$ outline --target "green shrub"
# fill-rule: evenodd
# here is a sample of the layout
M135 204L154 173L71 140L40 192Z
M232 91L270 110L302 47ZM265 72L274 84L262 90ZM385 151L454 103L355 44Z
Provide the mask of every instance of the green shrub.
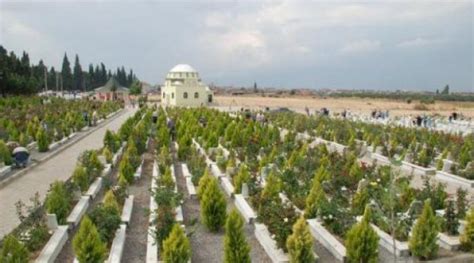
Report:
M199 199L201 199L209 183L212 179L211 175L209 174L208 169L205 169L204 174L200 179L199 182L197 191L197 195Z
M449 235L453 235L453 236L458 234L459 220L455 210L455 205L453 200L448 200L447 203L445 210L444 218L446 223L446 231Z
M116 153L120 147L120 140L118 139L117 138L115 134L109 130L107 130L104 136L103 143L103 145L109 149L112 153Z
M314 262L315 258L313 254L313 240L304 217L301 216L296 222L293 227L293 232L288 238L286 244L288 251L291 263L307 263Z
M347 250L346 254L348 262L355 262L353 263L362 262L372 263L378 262L378 247L379 237L370 224L371 220L371 209L367 206L365 210L364 215L361 221L353 226L347 234L345 244Z
M101 173L104 168L103 164L102 164L98 158L98 156L97 151L93 150L88 150L84 152L83 152L79 158L79 160L84 168L86 169L86 172L91 180L101 175Z
M226 205L227 205L225 197L219 188L217 180L218 179L212 178L205 189L205 191L202 196L200 204L201 208L201 218L204 225L212 232L216 232L225 224L226 216Z
M6 165L10 165L13 163L13 159L10 151L7 146L3 140L0 140L0 163L2 162Z
M29 231L29 236L28 240L24 241L25 246L26 246L29 251L36 251L41 248L42 248L45 243L46 243L50 236L47 226L44 224L40 224L33 226ZM0 262L2 262L1 259Z
M172 229L176 222L175 217L175 208L171 206L159 205L156 211L156 218L154 223L156 228L155 235L155 241L159 244L159 248L162 249L163 247L163 241L168 237L172 230Z
M226 221L225 227L224 248L224 263L251 263L250 252L250 247L247 242L245 237L244 228L244 222L238 212L234 208L230 213Z
M118 209L112 205L101 204L92 210L90 214L90 218L95 226L96 226L101 240L106 243L111 243L116 231L119 227L121 223L121 217Z
M242 184L244 183L248 183L248 182L250 179L250 174L246 165L244 164L243 163L240 167L238 174L235 176L233 182L234 180L235 193L237 194L241 193Z
M9 235L4 238L3 243L2 249L0 255L0 262L5 263L19 263L28 262L29 254L27 248L12 235Z
M124 180L129 184L133 182L134 178L134 173L135 171L132 166L129 160L128 154L124 154L124 155L121 160L119 166L119 177L123 177Z
M49 150L49 139L45 131L42 127L40 127L37 132L36 137L38 149L39 152L45 152Z
M409 248L413 255L421 259L426 260L436 257L438 250L437 238L439 230L438 222L433 212L430 202L430 200L426 200L424 204L423 210L414 227L413 226L412 234L409 240Z
M75 169L72 176L74 184L79 187L82 192L86 192L87 191L90 184L90 179L86 171L86 170L82 165L78 164Z
M189 240L187 238L182 228L177 224L175 223L169 236L163 243L163 251L162 260L166 263L186 263L190 260L191 256L191 252Z
M327 199L323 190L319 182L316 178L314 178L312 183L312 187L306 199L305 212L305 217L308 218L316 218L318 214L318 212L320 208L323 203L327 202Z
M113 190L108 190L105 195L103 201L104 207L108 207L109 208L114 209L118 212L117 213L120 211L118 202L114 193Z
M474 208L471 208L469 212L467 214L465 219L466 221L466 225L464 231L461 235L460 239L461 245L463 250L468 251L474 253Z
M46 198L45 204L47 212L51 214L56 214L57 218L59 224L65 224L68 215L70 211L70 207L71 195L67 190L63 181L55 181L52 185L48 194Z
M73 249L76 256L79 262L82 263L103 262L106 258L107 249L105 244L101 240L100 236L95 225L93 223L88 216L85 216L81 223L80 227L73 240Z
M166 167L165 172L163 175L158 178L158 185L165 188L170 189L174 189L175 185L175 182L174 182L172 173L170 167Z
M107 163L110 164L111 164L113 159L113 155L111 151L110 151L108 147L104 147L104 148L102 152L103 156L104 156Z
M465 217L466 216L467 206L467 198L466 200L467 195L467 191L460 187L457 189L456 196L457 214L460 219Z

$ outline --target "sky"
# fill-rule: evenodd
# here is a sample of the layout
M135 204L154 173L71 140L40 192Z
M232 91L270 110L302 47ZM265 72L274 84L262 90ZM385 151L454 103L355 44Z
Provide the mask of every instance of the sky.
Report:
M201 0L175 1L106 1L18 1L0 0L0 44L16 53L27 51L35 64L41 59L49 66L60 67L65 51L71 61L78 53L83 68L87 69L89 63L103 63L114 70L117 66L131 67L140 79L152 84L162 84L166 74L174 65L183 63L193 65L205 83L219 85L252 86L255 81L259 87L326 89L431 90L441 89L448 83L452 91L474 91L473 52L474 1L404 1L337 1L300 1L296 0L280 1L205 1Z

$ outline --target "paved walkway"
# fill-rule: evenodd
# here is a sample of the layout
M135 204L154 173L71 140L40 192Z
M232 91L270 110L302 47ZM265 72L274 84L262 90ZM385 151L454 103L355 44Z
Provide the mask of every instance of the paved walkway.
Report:
M119 129L122 123L136 111L133 109L125 109L124 113L98 129L52 158L37 166L21 177L16 179L0 190L0 239L14 229L20 223L17 217L16 212L15 203L20 200L28 203L30 197L34 196L37 191L40 195L42 201L52 182L56 180L66 180L71 176L76 164L79 154L88 149L97 149L102 147L104 135L107 129L115 131Z

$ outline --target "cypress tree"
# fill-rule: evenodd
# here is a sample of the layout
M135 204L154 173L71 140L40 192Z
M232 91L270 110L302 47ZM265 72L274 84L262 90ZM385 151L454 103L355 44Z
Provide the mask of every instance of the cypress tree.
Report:
M313 218L317 217L319 209L320 209L321 205L327 201L325 194L319 182L315 176L312 183L312 187L309 194L306 199L305 213L305 217L308 218Z
M191 253L190 244L182 228L177 224L175 224L172 229L171 233L169 234L168 238L163 241L163 251L162 260L166 263L187 263L191 257Z
M248 182L250 178L250 175L246 165L244 164L243 163L240 167L238 174L234 177L234 181L235 193L237 194L241 193L242 184Z
M455 210L455 205L453 200L448 200L446 204L445 212L444 216L446 223L446 230L449 235L456 235L458 234L459 220Z
M118 212L120 211L118 202L117 201L116 197L113 191L112 190L108 190L105 195L103 200L104 206L105 207L109 208L114 209Z
M365 209L364 215L361 221L353 226L349 231L346 236L345 246L347 250L346 254L348 262L358 263L359 262L370 263L374 263L378 261L378 247L379 237L370 224L371 218L371 210L368 205Z
M128 154L125 153L120 163L119 168L119 177L123 177L124 181L125 179L127 183L132 183L134 178L134 170L131 164L130 163Z
M72 176L73 180L73 181L77 187L78 186L82 192L88 191L87 190L89 186L90 180L85 168L82 165L78 164L75 169Z
M75 62L73 70L73 84L74 90L77 90L84 91L84 86L85 88L84 81L84 80L82 68L80 64L78 55L76 54L75 58Z
M88 216L85 216L81 223L80 227L73 240L73 249L76 256L80 263L84 263L101 262L106 259L106 245L101 241L100 236L95 225L91 221Z
M219 188L218 184L217 179L212 177L202 196L200 204L201 208L201 219L204 225L212 232L216 232L224 225L226 218L226 201L225 197Z
M73 84L72 81L73 81L71 69L69 60L68 59L66 52L63 59L62 67L62 71L61 72L62 76L62 80L63 86L65 90L72 90L73 86L71 85Z
M296 222L293 226L293 232L288 238L286 244L290 258L290 263L307 263L314 262L315 260L312 249L313 245L313 241L306 222L304 217L302 215Z
M466 221L466 225L464 231L461 235L460 240L463 250L473 252L474 254L474 207L470 209L470 210L467 214L465 219Z
M439 230L439 226L430 204L430 200L429 199L425 201L422 213L418 219L417 222L413 228L411 236L409 242L409 247L413 255L421 259L425 260L433 258L437 255L438 249L437 238Z
M467 191L459 187L457 190L456 194L456 198L457 212L458 218L463 218L466 216L467 204L466 195L467 197Z
M204 174L200 179L198 184L197 195L199 199L201 199L207 187L212 179L208 171L208 169L205 169Z
M49 140L45 130L41 127L40 127L37 132L36 136L38 149L39 152L45 152L49 150Z
M10 151L7 146L3 140L0 140L0 163L2 162L6 165L11 165L13 162L12 156L10 152Z
M250 247L247 242L245 238L245 234L243 228L244 224L243 220L237 211L234 208L230 213L226 221L225 227L224 248L224 263L251 263L250 254Z

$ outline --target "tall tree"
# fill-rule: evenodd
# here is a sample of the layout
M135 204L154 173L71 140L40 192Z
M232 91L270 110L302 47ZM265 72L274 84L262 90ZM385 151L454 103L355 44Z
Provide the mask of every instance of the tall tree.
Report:
M84 91L85 86L84 84L84 80L82 68L80 64L78 55L76 53L75 60L75 61L73 73L73 89L76 90Z
M437 243L437 239L439 230L439 226L435 215L432 208L431 203L429 199L427 199L424 204L423 210L414 227L413 226L412 235L409 241L409 247L413 255L419 258L424 260L434 258L437 254L439 247Z
M361 221L352 227L347 234L347 237L345 243L347 251L347 256L348 262L361 262L374 263L378 261L378 247L379 237L370 224L371 218L371 211L368 205L365 210L364 215Z
M250 247L247 242L245 238L245 234L243 228L244 222L238 212L234 208L229 215L226 221L225 227L224 248L225 255L224 260L225 263L251 263L250 254Z
M290 262L295 263L307 263L314 262L315 258L313 254L313 238L312 238L308 227L304 217L302 215L296 222L293 226L293 233L288 238L286 243L290 257Z
M68 59L66 52L63 59L61 75L62 75L62 81L64 90L72 90L73 88L73 78L71 70L70 63Z

